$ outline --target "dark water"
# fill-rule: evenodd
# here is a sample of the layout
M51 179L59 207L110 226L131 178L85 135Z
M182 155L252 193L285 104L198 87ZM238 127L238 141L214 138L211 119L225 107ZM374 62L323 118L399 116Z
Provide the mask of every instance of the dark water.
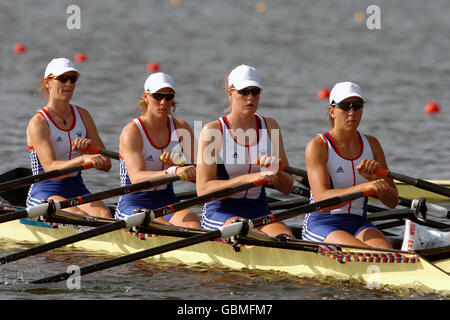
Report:
M185 0L177 1L52 1L48 0L0 2L0 136L1 142L0 173L18 166L30 167L24 132L29 120L42 103L35 86L50 59L57 57L73 58L77 52L86 52L89 61L78 66L83 78L78 82L73 102L89 109L107 148L117 151L120 132L124 125L137 115L136 103L147 75L146 66L149 61L159 62L162 71L171 74L176 82L179 105L176 116L185 119L194 127L217 118L226 107L226 97L218 88L228 72L240 63L252 65L260 71L265 87L259 111L263 115L275 118L282 129L285 147L291 166L304 168L304 147L316 134L329 129L326 113L326 101L317 99L317 90L348 79L361 84L367 102L360 131L377 136L383 146L390 169L410 175L433 179L448 179L449 130L450 72L450 2L413 0L406 2L344 0L300 1L290 0L266 1L266 12L256 13L257 1ZM0 298L7 299L358 299L439 299L439 296L373 291L350 284L328 282L322 283L275 274L261 274L176 266L165 266L137 263L86 277L81 290L71 292L59 285L33 287L28 284L37 274L48 275L50 270L60 272L75 261L97 261L106 257L79 252L57 251L12 264L0 268ZM110 173L91 172L84 174L87 185L94 192L118 186L118 163L114 163ZM361 22L355 22L354 13L365 12L369 5L378 5L381 14L380 29L368 29L366 22L371 14L364 14ZM81 11L81 29L69 30L66 25L68 5L77 4ZM440 103L441 113L424 115L423 106L431 99ZM27 45L26 54L15 55L11 49L18 41ZM181 185L181 189L193 186Z

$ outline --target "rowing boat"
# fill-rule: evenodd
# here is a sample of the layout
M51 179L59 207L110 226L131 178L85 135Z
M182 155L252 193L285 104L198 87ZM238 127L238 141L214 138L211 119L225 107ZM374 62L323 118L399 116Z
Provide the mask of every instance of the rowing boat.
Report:
M399 181L395 181L396 186L399 192L399 195L405 198L425 198L431 202L448 202L449 198L445 196L436 193L430 192L426 190L420 189L416 187ZM446 187L450 188L450 180L426 180L429 182Z
M416 252L406 252L398 250L385 250L354 247L294 240L282 242L250 232L248 236L236 238L234 242L224 239L218 239L171 251L147 259L154 262L162 260L175 263L192 264L202 263L216 267L236 269L253 269L278 271L301 277L311 277L321 279L331 278L340 280L357 281L371 289L388 286L392 288L406 288L446 295L450 294L450 247L430 249ZM72 244L71 247L106 253L124 255L169 243L182 238L205 232L201 230L185 229L152 223L146 226L131 230L122 229ZM47 222L40 219L22 219L0 224L0 237L22 242L45 243L59 239L111 222L111 219L98 219L63 212L47 218ZM400 238L391 238L394 247L399 247Z

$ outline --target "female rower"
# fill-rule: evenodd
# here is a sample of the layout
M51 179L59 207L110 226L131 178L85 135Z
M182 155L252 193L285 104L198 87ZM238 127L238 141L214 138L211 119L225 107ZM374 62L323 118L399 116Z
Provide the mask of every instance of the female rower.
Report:
M230 103L231 111L227 115L205 125L200 136L198 153L197 176L196 182L198 196L223 189L261 180L266 184L272 185L283 193L288 194L293 191L293 177L289 174L278 170L278 164L288 165L279 126L274 119L256 115L262 90L259 74L255 68L245 65L240 65L231 71L226 82L227 92ZM265 187L254 187L225 199L207 203L204 207L202 219L202 228L212 230L229 223L238 218L254 218L270 214L265 191ZM276 222L262 227L257 231L273 237L280 236L294 237L290 229L282 222ZM257 158L261 159L259 166L254 163Z
M176 103L175 99L175 89L173 79L169 75L159 72L149 76L145 82L143 94L138 105L142 115L128 123L121 132L119 149L121 158L120 163L120 169L121 185L127 185L131 183L137 183L149 180L156 180L178 175L184 175L187 180L195 180L196 171L194 166L176 166L174 162L176 158L188 158L190 162L194 164L194 134L188 123L183 120L175 118L170 114L175 110ZM132 214L134 209L156 209L179 201L174 192L172 183L149 190L123 195L119 200L115 214L116 218L123 218ZM200 229L200 223L197 214L190 210L184 210L154 219L161 223Z
M84 108L70 104L79 75L78 71L71 60L64 58L58 58L52 60L47 66L41 84L41 95L48 98L48 103L32 117L26 130L27 142L30 155L33 174L38 174L48 171L56 170L80 165L90 161L97 170L110 171L111 163L109 159L101 155L82 154L89 145L105 147L98 133L96 126L89 112ZM84 183L80 172L57 180L50 180L33 184L30 188L27 199L27 206L33 206L41 203L42 199L50 199L58 201L88 194L89 192ZM103 217L112 217L109 208L101 201L93 202L66 209L75 213Z
M335 196L366 190L370 188L375 190L379 199L388 207L393 208L398 204L398 192L392 179L379 176L373 172L379 167L387 168L384 152L378 140L374 137L360 133L357 129L362 118L364 102L361 89L358 85L351 82L342 82L335 85L330 93L330 103L328 110L332 129L326 133L320 134L308 143L305 153L308 178L311 189L311 201L318 201ZM303 235L304 240L383 248L392 248L382 233L367 220L367 198L360 198L340 208L325 212L314 212L306 215L303 224Z

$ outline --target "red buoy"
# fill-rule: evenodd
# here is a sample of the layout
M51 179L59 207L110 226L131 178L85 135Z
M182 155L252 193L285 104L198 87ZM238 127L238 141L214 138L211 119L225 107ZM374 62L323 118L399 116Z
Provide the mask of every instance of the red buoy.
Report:
M84 52L80 52L75 55L74 60L77 63L83 63L87 61L87 56Z
M155 62L152 61L147 64L147 71L152 72L158 72L160 68L159 64Z
M26 47L24 43L20 42L16 44L15 45L13 49L14 53L17 55L23 54L26 50Z
M439 113L440 112L440 108L438 103L435 101L430 101L425 105L424 110L424 112L427 114Z
M329 89L325 88L322 88L322 89L318 91L317 96L318 98L322 100L330 98L329 97L330 93Z

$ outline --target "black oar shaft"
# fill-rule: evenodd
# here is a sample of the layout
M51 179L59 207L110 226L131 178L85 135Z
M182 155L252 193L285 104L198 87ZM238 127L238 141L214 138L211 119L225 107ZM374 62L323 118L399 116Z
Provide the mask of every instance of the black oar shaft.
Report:
M402 174L390 172L389 176L394 179L398 180L425 190L443 195L449 197L450 197L450 189L446 187L423 180L418 178L413 178L406 176Z
M8 222L13 220L20 219L28 217L28 212L25 210L24 210L17 212L13 212L5 214L0 215L0 223Z
M80 241L97 236L123 228L128 227L132 227L140 225L146 221L145 217L149 213L153 212L154 216L153 218L160 217L170 213L175 212L222 197L242 191L255 186L259 183L247 183L231 188L229 188L191 199L153 210L149 209L121 220L93 229L60 239L19 252L0 258L0 264L2 264L18 260L26 257L57 248Z
M90 145L90 146L87 147L86 152L87 153L97 154L95 153L101 154L110 158L117 159L115 160L120 160L120 156L119 153L112 151L100 148L100 147Z
M271 214L263 217L252 219L254 229L255 228L268 224L279 221L291 218L301 214L318 210L328 207L334 206L338 204L350 201L366 196L367 194L363 192L356 192L348 195L338 196L305 205L274 214Z
M80 233L57 240L41 245L22 251L0 258L0 264L4 264L37 254L73 243L106 233L114 231L125 227L125 221L119 219L119 221L108 224Z
M142 190L148 188L156 187L160 185L172 183L181 179L179 175L175 177L169 177L152 181L146 181L138 183L128 185L88 195L60 201L61 209L79 205L109 198Z
M389 170L381 168L376 168L375 173L383 176L387 176L410 185L412 185L425 190L443 195L449 197L450 197L450 189L446 187L423 180L418 178L414 178L400 173L393 172Z
M117 258L109 260L96 264L84 267L80 269L80 276L97 271L127 263L170 251L179 249L207 241L222 237L228 237L240 234L244 225L243 220L239 222L230 224L222 227L217 230L197 235L153 248ZM282 212L268 215L263 217L250 220L248 225L252 228L258 227L295 216L304 213L331 206L337 205L343 202L351 201L364 196L373 195L375 191L371 190L366 192L359 192L338 197L327 199L311 204L299 207ZM53 276L31 282L36 284L63 281L69 278L72 274L66 272Z
M85 165L80 165L78 166L70 167L62 169L45 172L41 174L33 175L20 178L6 182L0 183L0 192L2 191L16 189L22 187L27 186L31 184L40 182L48 180L68 174L89 168Z
M254 187L260 184L260 182L255 183L248 183L244 184L234 187L228 188L197 197L180 202L164 207L153 210L155 217L159 217L170 213L183 210L192 207L192 206L216 200L223 197L246 190L252 187Z
M120 160L119 154L115 152L104 149L100 149L99 152L101 154L110 158L117 159L115 160Z
M146 181L100 192L84 196L77 197L60 201L54 203L56 211L62 209L109 198L150 188L165 184L171 183L180 180L181 176L176 176L174 177L169 177L152 181ZM6 222L28 217L34 217L47 214L50 207L49 203L46 203L35 206L19 211L3 215L0 215L0 223Z
M131 254L84 267L80 269L80 275L84 275L131 262L163 253L173 250L179 249L199 243L215 239L221 236L221 232L218 230L197 235L184 239L180 240L156 247ZM35 284L57 282L66 280L73 274L65 272L54 276L33 281L32 283Z

